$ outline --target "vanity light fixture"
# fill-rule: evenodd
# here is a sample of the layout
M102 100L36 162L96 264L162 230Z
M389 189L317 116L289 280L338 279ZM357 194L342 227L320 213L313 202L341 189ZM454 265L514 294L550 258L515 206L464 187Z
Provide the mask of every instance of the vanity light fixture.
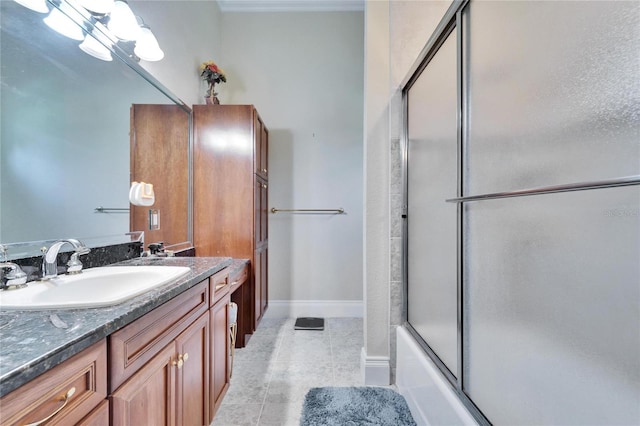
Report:
M164 58L164 52L161 50L156 38L147 25L144 24L140 26L141 30L141 36L136 40L136 44L134 50L135 55L141 59L147 61L158 61Z
M23 6L36 12L43 13L48 13L49 11L46 0L14 0L19 4Z
M127 41L133 41L137 40L141 33L141 29L134 14L125 0L116 0L113 6L107 26L110 31L119 39Z
M46 0L15 0L18 4L40 13L50 13L42 20L51 28L62 35L82 42L78 47L88 54L104 61L113 61L112 52L124 53L134 60L158 61L164 58L164 53L160 47L155 36L141 18L134 15L126 0L47 0L54 6L50 12Z
M83 18L78 12L66 3L62 2L60 5L60 9L56 8L52 9L48 16L43 19L46 25L60 34L72 39L80 41L84 39L84 33L80 26L75 22L80 22ZM72 16L76 19L73 19L69 16Z

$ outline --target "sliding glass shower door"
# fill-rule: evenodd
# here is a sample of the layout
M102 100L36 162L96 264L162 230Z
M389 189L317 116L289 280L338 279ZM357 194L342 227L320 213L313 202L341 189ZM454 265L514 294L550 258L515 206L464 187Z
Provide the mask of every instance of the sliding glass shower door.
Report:
M449 35L421 75L412 86L407 97L409 114L408 121L408 152L407 181L409 193L421 193L408 204L408 248L409 254L407 270L411 296L408 300L408 319L412 326L424 339L432 350L454 376L458 376L457 289L457 212L457 206L441 202L446 198L457 193L457 165L458 160L457 139L456 36L455 32Z
M589 424L612 425L640 424L640 2L504 2L472 1L461 5L439 37L404 90L407 112L406 141L406 262L408 324L469 408L481 419L497 425Z
M465 391L494 424L639 424L640 414L640 186L585 189L590 182L609 181L640 174L640 10L638 2L471 2L464 13L464 59L468 117L464 158L465 196L528 189L535 195L464 202L464 313ZM545 194L535 190L574 183L581 191Z

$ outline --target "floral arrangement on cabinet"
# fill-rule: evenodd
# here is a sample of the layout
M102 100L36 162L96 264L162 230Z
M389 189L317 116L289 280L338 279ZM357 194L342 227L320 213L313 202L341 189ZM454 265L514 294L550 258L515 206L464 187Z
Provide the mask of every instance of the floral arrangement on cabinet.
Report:
M208 88L205 95L206 104L218 104L220 103L217 97L217 94L214 89L215 84L227 81L224 71L220 68L212 61L208 61L201 64L200 67L201 78L208 83Z

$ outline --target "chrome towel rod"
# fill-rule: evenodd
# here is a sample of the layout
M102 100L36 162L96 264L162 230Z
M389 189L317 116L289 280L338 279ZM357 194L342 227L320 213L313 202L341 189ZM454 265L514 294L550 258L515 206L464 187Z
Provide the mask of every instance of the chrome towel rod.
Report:
M111 208L99 206L93 210L97 213L120 212L127 212L131 209L127 208Z
M283 209L271 208L271 212L274 214L279 212L302 213L325 213L344 214L345 212L343 208L333 209Z
M447 199L446 202L457 203L506 198L546 194L577 191L625 186L640 185L640 175L635 175L616 179L588 182L551 186L538 188L486 194Z

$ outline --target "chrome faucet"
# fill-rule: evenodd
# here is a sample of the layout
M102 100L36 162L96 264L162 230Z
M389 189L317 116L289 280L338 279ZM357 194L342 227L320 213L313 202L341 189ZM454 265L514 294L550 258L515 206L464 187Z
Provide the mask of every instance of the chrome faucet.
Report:
M76 273L81 273L83 264L77 258L81 255L89 253L90 249L86 247L83 243L75 239L64 239L56 241L48 250L44 251L42 266L42 280L46 280L54 278L58 275L57 266L57 260L58 254L62 246L68 243L74 247L75 253L72 254L67 266L68 266L67 273L71 274Z

